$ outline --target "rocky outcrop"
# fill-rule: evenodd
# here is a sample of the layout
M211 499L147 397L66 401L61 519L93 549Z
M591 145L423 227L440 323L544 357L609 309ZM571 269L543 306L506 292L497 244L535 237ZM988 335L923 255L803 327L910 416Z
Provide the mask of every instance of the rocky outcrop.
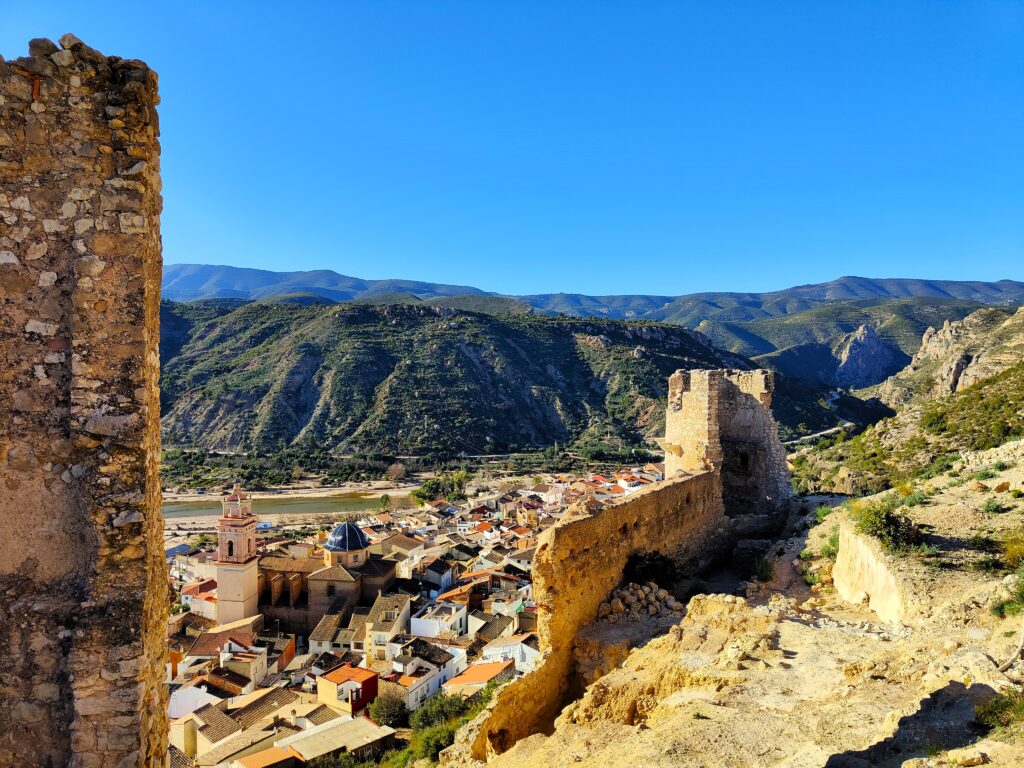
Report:
M837 364L833 383L837 386L850 389L866 387L876 384L901 369L908 361L907 355L893 344L882 339L874 328L868 325L861 325L857 330L844 338L837 344L835 352Z
M1024 352L1024 307L1010 315L1005 309L987 308L973 313L959 322L946 322L940 329L929 328L923 336L921 347L905 369L887 379L878 389L878 398L893 406L940 397L954 393L1019 363Z

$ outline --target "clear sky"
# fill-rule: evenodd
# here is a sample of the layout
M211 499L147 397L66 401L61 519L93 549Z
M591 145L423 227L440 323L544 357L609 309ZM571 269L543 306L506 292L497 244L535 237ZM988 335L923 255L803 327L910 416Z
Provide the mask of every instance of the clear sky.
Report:
M423 0L348 2L4 2L0 3L0 55L25 56L28 38L73 33L107 54L144 59L160 73L165 208L162 227L166 263L199 262L284 270L326 268L365 278L398 277L467 284L505 293L567 292L676 294L701 290L768 290L841 276L1024 280L1024 2L1009 0L665 2Z

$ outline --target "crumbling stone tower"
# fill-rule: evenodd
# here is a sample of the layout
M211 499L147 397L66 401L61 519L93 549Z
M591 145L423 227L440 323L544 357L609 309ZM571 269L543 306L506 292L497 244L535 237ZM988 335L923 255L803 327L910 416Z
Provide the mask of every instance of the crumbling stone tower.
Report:
M158 315L161 266L159 219L161 209L156 76L143 62L106 57L68 34L57 45L42 38L29 42L29 56L0 63L0 765L110 767L162 765L166 750L166 704L162 681L167 603L167 577L162 548L159 477Z
M728 370L680 370L670 376L665 437L661 442L666 454L665 478L716 470L721 472L723 501L727 514L769 513L777 510L790 498L791 491L784 449L779 439L777 427L770 410L774 384L773 372L763 369L750 371Z

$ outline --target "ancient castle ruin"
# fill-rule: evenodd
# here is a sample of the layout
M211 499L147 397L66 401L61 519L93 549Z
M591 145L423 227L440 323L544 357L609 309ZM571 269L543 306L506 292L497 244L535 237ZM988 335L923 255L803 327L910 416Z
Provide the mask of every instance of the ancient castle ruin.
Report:
M665 478L696 474L711 470L720 472L725 513L731 515L763 514L775 511L790 498L791 490L784 449L779 441L777 427L770 410L774 388L773 371L759 369L754 371L722 370L677 371L669 380L665 438L659 441L665 452Z
M566 702L574 662L573 639L598 616L598 607L621 581L631 557L652 552L671 558L682 570L698 568L723 550L733 536L729 518L777 513L789 502L790 489L784 451L769 409L775 382L771 371L696 370L676 372L670 379L664 445L666 452L665 481L609 506L597 509L571 508L565 519L540 535L533 571L542 659L534 671L506 686L490 707L460 733L454 745L443 753L443 761L450 764L481 762L512 747L520 738L548 729Z
M162 549L159 477L158 313L161 269L157 76L142 62L104 56L68 34L57 44L44 39L31 40L28 57L0 62L0 485L0 646L4 661L0 674L0 765L115 767L164 765L167 734L164 676L167 578Z

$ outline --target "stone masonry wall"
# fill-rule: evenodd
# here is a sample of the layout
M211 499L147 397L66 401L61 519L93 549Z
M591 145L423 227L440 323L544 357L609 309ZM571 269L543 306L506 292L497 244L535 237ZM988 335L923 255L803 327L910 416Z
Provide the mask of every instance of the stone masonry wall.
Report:
M0 632L0 765L114 767L164 765L167 727L163 676L167 606L166 570L162 550L159 477L158 315L161 268L157 76L141 62L105 56L67 34L58 45L44 39L31 40L28 57L0 61Z
M782 507L791 494L784 448L779 440L777 427L770 410L775 381L771 371L761 369L750 371L728 370L678 371L670 377L665 438L661 443L666 453L665 477L711 470L721 470L725 508L730 515L773 512Z
M590 513L575 507L565 519L540 535L533 571L534 593L538 603L538 631L543 658L534 671L506 686L488 709L459 733L457 741L444 755L445 763L485 761L492 755L503 752L520 739L549 727L565 702L571 667L573 638L596 618L599 605L621 581L628 559L633 553L658 552L683 563L700 558L708 549L709 540L725 528L718 473L706 472L660 483L631 495L626 500Z

